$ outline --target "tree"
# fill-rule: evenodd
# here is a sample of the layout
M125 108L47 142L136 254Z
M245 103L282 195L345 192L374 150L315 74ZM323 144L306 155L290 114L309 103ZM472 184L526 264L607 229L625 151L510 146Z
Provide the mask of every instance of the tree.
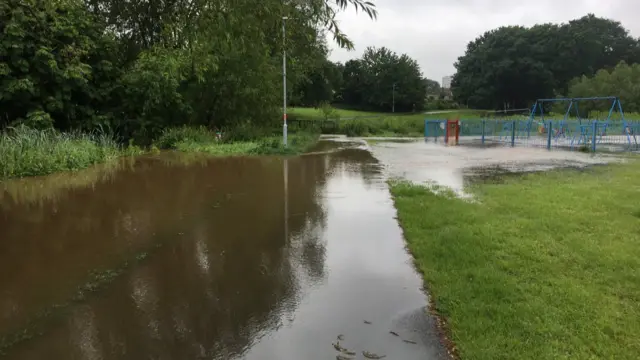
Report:
M294 95L295 100L292 100L293 103L304 106L311 106L316 107L323 103L330 103L335 101L342 85L342 65L338 63L333 63L325 58L321 65L312 70L304 81L299 82Z
M395 102L395 110L400 111L406 111L419 110L423 108L426 95L426 84L423 80L420 68L416 61L405 54L399 56L385 47L379 48L369 47L365 51L361 59L348 61L345 65L343 76L343 86L342 97L345 104L359 108L386 111L391 111Z
M0 107L2 111L0 126L16 122L24 122L41 127L56 127L66 129L92 123L104 115L112 86L109 82L118 75L117 64L109 54L115 47L113 40L103 34L104 29L83 9L71 1L49 2L38 0L9 0L0 4L0 59Z
M311 97L324 101L330 99L340 83L337 68L328 62L325 32L330 32L341 46L349 48L354 46L336 24L335 14L351 6L373 18L377 15L374 5L363 0L266 0L257 2L252 0L8 0L0 3L0 73L2 77L0 84L0 127L19 121L66 129L90 130L98 127L114 129L123 139L150 140L166 127L185 124L229 127L249 123L254 126L266 126L277 121L282 98L281 85L281 63L285 35L288 58L287 89L309 86L318 93ZM288 16L286 36L281 29L283 16ZM331 86L326 86L329 77Z
M423 79L425 90L426 88L426 94L432 96L439 96L441 91L441 87L439 83L437 81L425 78Z
M517 26L503 27L487 32L468 44L466 52L455 64L457 70L452 83L455 100L473 107L481 108L528 107L537 98L554 96L567 93L570 80L577 76L592 76L598 69L611 68L621 61L634 62L640 61L639 41L630 36L620 23L589 15L562 25L544 24L526 28Z
M583 76L573 80L569 88L569 97L576 97L615 96L619 96L626 112L640 112L640 87L636 84L640 84L640 64L629 65L625 62L621 62L613 69L609 70L603 69L599 71L592 77ZM611 101L603 101L601 102L585 102L580 104L580 110L584 112L583 115L587 115L588 111L608 111L611 105Z

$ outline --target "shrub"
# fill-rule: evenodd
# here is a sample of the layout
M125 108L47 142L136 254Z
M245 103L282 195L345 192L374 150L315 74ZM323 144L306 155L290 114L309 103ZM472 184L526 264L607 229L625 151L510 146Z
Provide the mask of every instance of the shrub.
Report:
M213 142L217 141L215 133L202 126L198 127L193 127L181 126L183 127L169 128L164 130L158 139L154 143L155 146L161 149L177 149L177 144L185 142L191 142L200 143Z

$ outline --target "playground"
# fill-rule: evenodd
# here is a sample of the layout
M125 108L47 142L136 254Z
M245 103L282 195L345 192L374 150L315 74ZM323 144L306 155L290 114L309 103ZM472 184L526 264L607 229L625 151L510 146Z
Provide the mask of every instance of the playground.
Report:
M539 99L526 114L497 113L492 117L481 118L426 119L424 125L424 137L435 142L441 141L450 145L464 145L473 144L488 145L525 146L545 148L549 150L555 148L588 152L615 152L640 150L640 122L625 118L622 103L618 97L592 97L590 98L571 98ZM597 111L593 109L607 109L607 111Z

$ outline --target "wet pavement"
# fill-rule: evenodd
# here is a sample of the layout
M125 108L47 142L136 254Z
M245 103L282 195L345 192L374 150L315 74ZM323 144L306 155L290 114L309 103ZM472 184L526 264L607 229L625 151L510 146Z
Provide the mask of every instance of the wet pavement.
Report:
M436 335L434 321L426 312L427 299L405 246L387 186L385 169L360 142L329 151L335 146L323 144L313 154L295 158L207 158L169 154L125 160L116 165L97 167L83 172L0 183L0 354L8 359L335 359L338 353L332 345L341 333L340 346L358 354L352 358L363 359L363 351L393 359L442 359L446 352ZM375 146L374 153L391 154Z

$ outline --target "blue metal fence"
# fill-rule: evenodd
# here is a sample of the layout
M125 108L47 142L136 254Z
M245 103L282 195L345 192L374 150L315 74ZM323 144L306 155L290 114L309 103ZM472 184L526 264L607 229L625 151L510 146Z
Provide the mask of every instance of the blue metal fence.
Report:
M535 121L530 118L518 119L509 118L501 119L491 119L463 118L459 120L460 126L460 143L502 144L508 146L527 146L542 147L548 149L559 148L570 150L591 151L640 151L640 122L599 120L586 120L548 119ZM425 138L439 139L445 136L446 119L434 120L425 120Z

